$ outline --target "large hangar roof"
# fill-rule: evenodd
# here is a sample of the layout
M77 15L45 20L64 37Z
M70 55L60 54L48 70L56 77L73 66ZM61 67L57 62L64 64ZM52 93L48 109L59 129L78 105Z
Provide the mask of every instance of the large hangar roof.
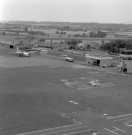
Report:
M112 60L114 58L112 57L105 56L107 57L103 56L94 56L87 54L86 57L87 58L99 60Z

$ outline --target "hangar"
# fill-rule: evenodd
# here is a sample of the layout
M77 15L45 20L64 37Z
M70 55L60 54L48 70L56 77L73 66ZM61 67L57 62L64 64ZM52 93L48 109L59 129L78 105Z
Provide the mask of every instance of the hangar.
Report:
M103 66L112 66L113 61L113 57L108 57L104 56L106 57L102 56L94 56L87 54L86 55L86 64L90 65Z

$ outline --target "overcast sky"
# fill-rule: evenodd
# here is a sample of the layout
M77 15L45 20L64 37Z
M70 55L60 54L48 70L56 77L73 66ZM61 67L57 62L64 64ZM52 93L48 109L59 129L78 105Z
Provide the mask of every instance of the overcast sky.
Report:
M7 21L12 20L33 21L58 21L77 22L91 22L112 23L132 23L132 0L0 0L0 20Z

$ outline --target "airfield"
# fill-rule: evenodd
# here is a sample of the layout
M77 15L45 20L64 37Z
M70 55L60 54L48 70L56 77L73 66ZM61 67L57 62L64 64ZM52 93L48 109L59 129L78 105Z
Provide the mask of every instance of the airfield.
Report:
M90 67L85 65L78 65L77 63L73 63L67 62L58 57L51 56L45 55L34 56L29 58L16 56L9 53L13 50L2 48L1 46L0 51L0 119L0 135L92 135L96 132L100 135L132 135L132 75L128 74L121 74L116 71L111 71L106 69L94 67Z

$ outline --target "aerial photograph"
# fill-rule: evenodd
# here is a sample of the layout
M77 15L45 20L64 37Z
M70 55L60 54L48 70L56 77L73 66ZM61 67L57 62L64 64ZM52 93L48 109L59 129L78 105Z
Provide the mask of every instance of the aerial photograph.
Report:
M0 135L132 135L132 13L132 0L0 0Z

